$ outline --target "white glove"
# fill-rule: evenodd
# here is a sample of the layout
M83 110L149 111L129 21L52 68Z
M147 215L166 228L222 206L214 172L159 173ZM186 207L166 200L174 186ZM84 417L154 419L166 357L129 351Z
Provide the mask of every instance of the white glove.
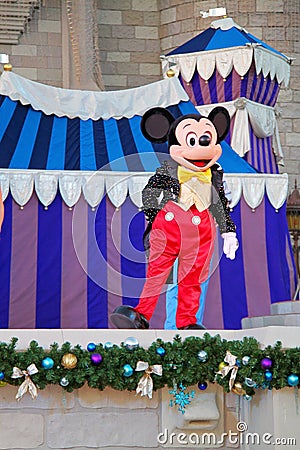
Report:
M224 233L221 235L224 240L223 248L224 254L225 252L226 257L232 260L235 259L235 253L238 248L239 244L235 232L226 232L228 233Z

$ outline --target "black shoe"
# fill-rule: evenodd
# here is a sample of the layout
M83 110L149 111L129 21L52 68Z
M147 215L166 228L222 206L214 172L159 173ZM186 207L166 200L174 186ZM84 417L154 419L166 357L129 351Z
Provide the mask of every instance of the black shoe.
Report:
M149 329L149 323L147 319L143 315L136 311L130 306L123 306L123 305L116 308L113 312L110 317L111 322L119 329Z
M181 330L191 330L189 329L194 330L192 329L198 330L196 329L200 330L204 330L206 329L203 325L197 324L192 324L188 325L184 327L178 328Z

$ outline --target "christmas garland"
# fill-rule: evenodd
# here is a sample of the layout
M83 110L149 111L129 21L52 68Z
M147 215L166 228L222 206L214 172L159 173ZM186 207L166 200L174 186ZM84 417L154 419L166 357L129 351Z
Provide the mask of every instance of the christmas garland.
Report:
M152 391L168 386L182 412L193 396L185 391L188 386L198 385L200 390L206 389L208 383L217 383L227 392L232 391L250 401L257 389L279 389L289 386L298 386L300 373L300 348L283 349L280 341L273 346L269 345L263 349L254 337L245 337L241 340L224 340L219 335L213 336L206 333L202 337L190 336L183 340L178 334L171 343L158 339L146 349L140 346L135 338L127 338L120 346L109 342L97 344L90 342L85 350L79 345L73 346L67 341L61 347L56 343L51 344L50 349L44 349L35 341L31 342L26 351L16 351L17 338L12 338L9 343L0 342L0 386L8 384L18 386L17 399L21 398L27 391L35 398L39 389L43 389L48 385L59 385L68 392L81 388L85 384L92 388L102 390L109 386L114 389L134 391L152 397Z

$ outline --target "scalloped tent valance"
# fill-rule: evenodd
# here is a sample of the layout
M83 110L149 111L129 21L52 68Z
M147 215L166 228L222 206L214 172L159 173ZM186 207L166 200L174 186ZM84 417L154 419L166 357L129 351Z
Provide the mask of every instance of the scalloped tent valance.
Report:
M152 173L120 172L108 172L60 171L10 170L0 170L0 183L4 201L10 191L13 199L23 208L30 199L34 190L42 204L47 208L54 200L58 190L67 206L71 208L75 206L82 194L87 202L92 208L96 208L106 193L113 205L117 208L121 207L128 195L133 203L139 208L142 206L142 191ZM266 193L273 207L277 210L283 206L288 194L288 178L287 174L278 175L246 174L225 174L225 179L231 193L231 208L235 207L243 196L249 207L254 210L260 205Z
M12 72L3 72L0 78L0 94L7 96L12 100L20 101L24 105L30 105L34 110L41 111L47 115L53 114L59 117L63 117L74 118L78 117L83 120L93 119L94 120L115 118L113 119L130 118L134 116L142 116L145 111L156 106L167 107L172 105L176 105L181 101L189 101L188 96L177 79L166 79L140 87L124 90L107 92L85 91L58 88L29 80L18 75Z
M288 85L290 76L290 67L291 59L285 55L277 51L236 24L231 18L216 20L209 28L187 42L161 58L164 77L170 65L177 76L180 74L186 82L190 82L196 70L203 80L209 80L216 69L223 79L226 79L234 67L238 75L244 77L254 61L257 76L262 73L264 77L270 76L271 81L276 79L279 84Z

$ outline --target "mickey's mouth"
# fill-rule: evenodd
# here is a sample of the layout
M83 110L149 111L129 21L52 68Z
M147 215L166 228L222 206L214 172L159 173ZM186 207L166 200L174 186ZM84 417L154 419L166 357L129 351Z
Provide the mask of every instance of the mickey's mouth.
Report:
M197 167L203 167L207 165L211 160L196 160L186 159L187 161L191 163Z

